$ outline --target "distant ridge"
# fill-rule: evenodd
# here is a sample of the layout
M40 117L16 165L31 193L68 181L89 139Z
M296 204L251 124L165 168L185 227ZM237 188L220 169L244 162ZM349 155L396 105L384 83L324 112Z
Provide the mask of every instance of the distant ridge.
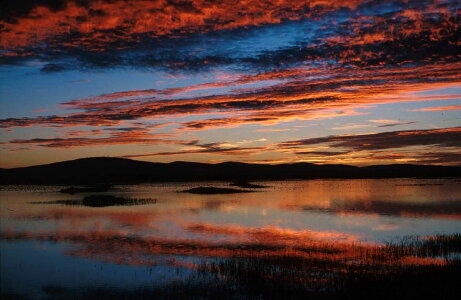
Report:
M34 166L9 169L0 169L0 184L92 184L107 183L114 184L152 182L205 181L214 180L222 181L269 180L339 178L337 179L360 178L396 178L411 177L424 178L461 177L461 167L401 164L360 167L345 165L320 165L308 163L279 164L275 165L251 164L236 162L228 162L213 164L180 161L169 163L158 163L139 161L121 158L99 157L92 157Z

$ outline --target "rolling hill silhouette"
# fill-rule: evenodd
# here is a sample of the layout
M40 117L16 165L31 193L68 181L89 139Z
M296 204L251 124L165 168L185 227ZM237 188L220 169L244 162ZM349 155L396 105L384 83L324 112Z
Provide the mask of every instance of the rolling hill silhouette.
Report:
M320 165L308 163L279 164L275 165L251 164L236 162L227 162L215 164L188 162L156 163L119 158L99 157L93 157L28 167L8 169L0 169L0 184L96 184L107 183L111 184L155 182L196 181L218 180L223 181L275 180L335 178L341 179L354 178L397 178L410 177L427 178L450 177L461 177L461 167L400 164L360 167L345 165Z

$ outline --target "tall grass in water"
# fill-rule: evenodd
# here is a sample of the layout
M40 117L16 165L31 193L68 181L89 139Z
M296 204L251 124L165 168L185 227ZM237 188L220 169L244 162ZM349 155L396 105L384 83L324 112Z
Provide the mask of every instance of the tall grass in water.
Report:
M340 254L326 254L321 257L308 252L303 255L295 254L288 251L284 254L253 257L238 257L202 264L199 269L199 273L213 275L217 282L226 282L228 286L233 286L242 295L249 298L266 299L312 298L319 299L339 298L344 299L413 299L426 296L439 297L443 299L457 299L461 294L461 255L461 233L452 235L439 235L427 237L407 237L398 242L384 245L365 246L360 244L351 244L338 248Z
M461 294L461 234L424 237L408 237L396 242L380 245L344 242L307 241L298 243L271 245L266 241L247 245L223 244L201 244L196 242L149 240L132 238L94 237L90 240L92 249L98 250L105 249L120 255L115 249L122 250L133 257L166 255L202 257L202 262L188 267L193 270L192 275L176 279L168 284L156 285L155 281L149 286L137 289L117 289L91 288L75 290L51 289L60 293L59 297L50 295L49 299L248 299L432 299L458 299ZM85 240L79 236L69 236L62 241L80 243ZM12 235L4 238L17 239L30 238L30 236ZM41 240L50 240L45 236L39 236ZM177 264L178 270L184 267Z

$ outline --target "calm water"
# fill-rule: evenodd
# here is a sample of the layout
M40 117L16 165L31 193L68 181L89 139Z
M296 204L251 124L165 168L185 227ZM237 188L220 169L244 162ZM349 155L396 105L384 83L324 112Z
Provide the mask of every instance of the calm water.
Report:
M106 206L85 201L91 193L69 195L58 192L64 187L50 186L3 186L0 193L1 241L1 289L3 294L21 295L33 298L44 298L83 289L99 289L122 290L146 287L161 287L175 282L190 281L201 265L231 257L256 257L286 253L298 253L301 245L343 245L350 243L357 245L379 245L411 235L425 236L461 233L461 182L457 180L392 180L320 180L277 182L258 182L268 187L249 193L218 195L200 195L177 192L197 186L229 187L228 183L168 184L147 184L131 186L119 186L112 190L101 194L131 199L127 206L108 202Z

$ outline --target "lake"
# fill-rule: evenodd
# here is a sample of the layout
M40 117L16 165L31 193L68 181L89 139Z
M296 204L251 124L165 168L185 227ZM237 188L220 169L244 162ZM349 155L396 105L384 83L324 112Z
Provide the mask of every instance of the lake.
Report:
M116 186L105 192L62 193L63 186L2 186L0 193L1 241L1 296L33 299L52 298L99 298L103 295L109 298L211 298L276 298L288 292L294 298L307 295L324 296L341 295L346 292L354 294L363 280L381 280L383 275L398 278L416 270L421 274L444 274L445 270L459 275L461 220L461 181L457 179L384 179L378 180L311 180L255 183L264 187L231 187L249 192L222 194L197 194L180 192L197 187L231 188L227 182L153 184ZM447 288L447 295L458 292Z

